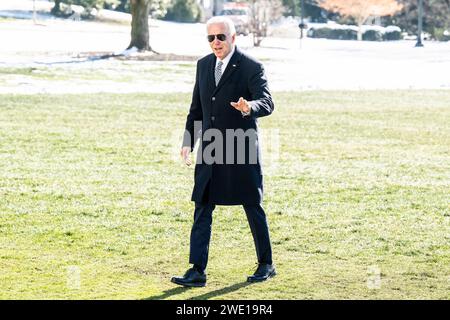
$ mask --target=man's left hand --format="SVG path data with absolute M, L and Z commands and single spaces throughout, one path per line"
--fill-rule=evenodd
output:
M 250 105 L 247 100 L 246 100 L 242 97 L 240 97 L 238 102 L 230 102 L 231 106 L 233 106 L 233 107 L 241 112 L 246 114 L 250 112 Z

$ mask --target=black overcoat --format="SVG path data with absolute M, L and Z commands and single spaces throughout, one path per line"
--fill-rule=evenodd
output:
M 270 115 L 275 108 L 268 87 L 263 65 L 259 62 L 245 54 L 236 47 L 234 52 L 217 86 L 215 85 L 214 74 L 216 59 L 214 54 L 207 55 L 197 62 L 196 79 L 190 108 L 186 123 L 183 146 L 190 146 L 192 151 L 196 140 L 200 136 L 200 143 L 195 170 L 195 183 L 192 195 L 192 201 L 200 202 L 204 201 L 204 192 L 208 191 L 208 201 L 213 204 L 224 205 L 248 205 L 261 203 L 263 194 L 263 177 L 261 167 L 260 147 L 257 118 Z M 234 161 L 227 161 L 227 156 L 225 138 L 227 129 L 241 129 L 248 134 L 245 145 L 245 163 L 237 163 L 237 150 L 235 146 Z M 218 160 L 213 163 L 201 160 L 202 153 L 210 142 L 201 139 L 208 129 L 215 129 L 221 132 L 224 138 L 222 161 Z M 241 112 L 231 106 L 229 102 L 237 102 L 241 96 L 249 102 L 251 107 L 250 115 L 243 116 Z M 195 132 L 197 127 L 201 120 L 201 132 Z M 256 163 L 250 153 L 256 151 Z M 217 150 L 211 154 L 216 155 Z

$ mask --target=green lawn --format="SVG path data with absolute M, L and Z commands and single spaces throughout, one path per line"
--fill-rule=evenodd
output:
M 193 183 L 193 168 L 188 168 L 172 158 L 179 148 L 178 135 L 184 124 L 190 98 L 188 94 L 170 94 L 14 95 L 0 95 L 0 299 L 7 299 L 382 299 L 450 299 L 450 91 L 384 91 L 275 93 L 276 110 L 273 115 L 260 121 L 262 129 L 279 129 L 280 153 L 278 165 L 267 168 L 265 180 L 265 207 L 268 215 L 278 276 L 262 284 L 246 285 L 245 279 L 255 268 L 255 257 L 250 230 L 240 207 L 218 207 L 215 211 L 207 287 L 199 289 L 178 288 L 170 282 L 170 276 L 182 274 L 188 266 L 189 233 L 193 217 L 193 204 L 189 201 Z M 380 270 L 380 283 L 374 270 Z

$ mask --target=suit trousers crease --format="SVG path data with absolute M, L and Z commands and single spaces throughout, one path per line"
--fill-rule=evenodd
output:
M 190 240 L 190 251 L 189 262 L 202 269 L 206 269 L 208 261 L 209 245 L 211 236 L 212 222 L 212 214 L 215 208 L 215 204 L 195 202 L 194 221 L 191 231 Z M 272 264 L 272 252 L 268 227 L 267 219 L 261 204 L 255 205 L 243 205 L 252 234 L 255 246 L 258 263 L 263 263 Z

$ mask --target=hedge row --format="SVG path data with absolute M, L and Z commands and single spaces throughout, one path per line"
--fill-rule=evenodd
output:
M 315 38 L 321 38 L 343 40 L 357 40 L 357 28 L 347 28 L 315 27 L 311 27 L 307 32 L 308 37 Z M 392 27 L 373 29 L 367 29 L 363 32 L 362 39 L 368 41 L 387 41 L 398 40 L 402 39 L 401 32 L 399 28 L 392 26 Z

